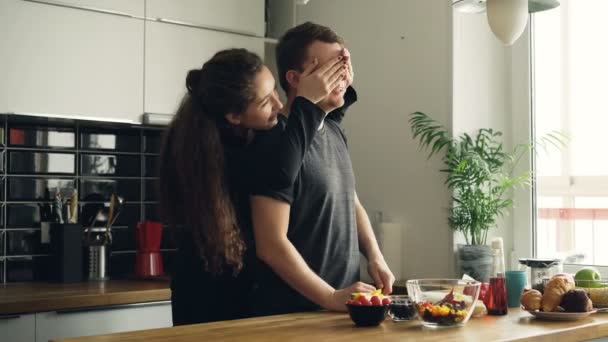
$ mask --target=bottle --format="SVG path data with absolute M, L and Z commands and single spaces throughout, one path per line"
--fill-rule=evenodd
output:
M 489 315 L 506 315 L 508 311 L 507 306 L 507 299 L 505 281 L 505 272 L 503 248 L 503 243 L 502 238 L 494 238 L 491 244 L 493 252 L 493 267 L 487 296 L 486 297 L 486 304 Z

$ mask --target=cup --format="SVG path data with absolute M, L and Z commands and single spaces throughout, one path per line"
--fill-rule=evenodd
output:
M 391 317 L 393 321 L 408 321 L 413 319 L 416 315 L 416 311 L 415 306 L 413 302 L 409 296 L 405 295 L 392 295 L 388 297 L 392 300 L 391 301 L 388 311 L 389 316 Z
M 506 271 L 505 276 L 507 291 L 507 305 L 512 308 L 520 306 L 520 299 L 527 282 L 526 271 Z

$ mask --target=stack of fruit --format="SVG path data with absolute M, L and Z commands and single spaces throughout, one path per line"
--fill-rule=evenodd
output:
M 608 280 L 602 280 L 600 273 L 595 267 L 584 267 L 577 272 L 574 277 L 576 283 L 576 287 L 584 290 L 589 293 L 589 296 L 595 307 L 608 307 Z
M 355 305 L 372 306 L 370 305 L 377 306 L 388 305 L 391 303 L 390 298 L 383 295 L 382 293 L 382 289 L 378 289 L 370 293 L 351 293 L 351 299 L 346 302 L 347 305 Z
M 593 310 L 593 304 L 586 291 L 579 289 L 575 289 L 575 280 L 571 275 L 565 274 L 560 274 L 551 278 L 544 288 L 544 293 L 534 289 L 526 291 L 520 298 L 520 302 L 523 306 L 525 310 L 532 311 L 555 312 L 588 312 Z

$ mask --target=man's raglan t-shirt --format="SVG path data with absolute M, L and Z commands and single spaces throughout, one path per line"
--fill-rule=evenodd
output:
M 289 203 L 291 207 L 287 236 L 311 269 L 331 286 L 337 289 L 346 287 L 359 280 L 359 251 L 354 204 L 355 180 L 347 147 L 346 137 L 339 124 L 344 113 L 333 112 L 327 117 L 323 126 L 315 135 L 302 161 L 300 170 L 292 186 L 280 189 L 263 182 L 257 183 L 253 190 L 253 194 L 269 197 Z M 318 307 L 291 288 L 265 264 L 261 264 L 256 274 L 257 282 L 253 302 L 253 309 L 259 314 L 275 314 L 288 312 L 319 309 Z M 265 137 L 261 137 L 256 160 L 263 160 L 264 156 L 272 153 L 264 150 L 272 146 L 273 132 L 269 131 Z M 348 93 L 354 98 L 347 99 L 346 104 L 352 103 L 357 96 L 350 87 Z M 284 118 L 280 124 L 284 126 Z

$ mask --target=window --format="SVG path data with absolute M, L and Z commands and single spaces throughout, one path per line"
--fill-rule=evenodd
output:
M 584 264 L 608 266 L 608 152 L 608 86 L 608 46 L 605 42 L 608 36 L 608 22 L 604 16 L 608 11 L 608 0 L 561 0 L 560 8 L 535 14 L 533 20 L 532 62 L 534 133 L 537 138 L 553 130 L 560 130 L 568 134 L 571 140 L 567 147 L 559 151 L 540 152 L 536 159 L 536 226 L 535 247 L 536 257 L 561 258 L 568 264 Z

